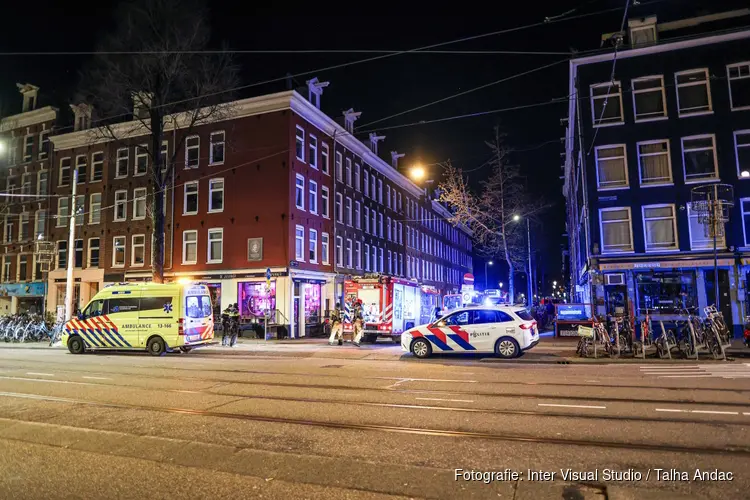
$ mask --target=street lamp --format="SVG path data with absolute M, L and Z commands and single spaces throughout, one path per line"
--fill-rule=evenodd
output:
M 513 215 L 512 219 L 514 222 L 518 222 L 519 221 L 521 217 L 517 214 Z
M 491 260 L 485 262 L 485 290 L 487 289 L 488 277 L 488 271 L 487 267 L 488 265 L 491 266 L 493 265 L 493 261 Z
M 419 180 L 423 179 L 426 175 L 426 171 L 425 171 L 424 167 L 418 165 L 413 167 L 412 167 L 410 171 L 410 176 L 415 180 Z
M 750 171 L 746 170 L 743 170 L 741 173 L 741 177 L 744 178 L 749 178 L 750 176 Z M 2 150 L 0 147 L 0 152 L 2 152 Z
M 503 282 L 499 282 L 499 286 L 502 290 L 503 286 Z

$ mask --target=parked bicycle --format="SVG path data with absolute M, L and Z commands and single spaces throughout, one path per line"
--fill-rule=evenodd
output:
M 0 318 L 0 339 L 6 342 L 32 342 L 49 341 L 51 345 L 59 339 L 62 331 L 63 323 L 52 324 L 39 315 L 26 313 L 18 313 L 20 314 L 7 315 Z

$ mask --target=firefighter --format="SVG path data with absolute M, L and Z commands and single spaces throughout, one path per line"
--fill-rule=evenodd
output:
M 343 328 L 341 320 L 342 316 L 341 308 L 340 303 L 337 303 L 335 309 L 331 312 L 330 317 L 331 325 L 331 333 L 328 341 L 329 345 L 342 345 L 343 343 L 342 332 L 343 334 Z
M 354 335 L 353 344 L 358 347 L 360 347 L 361 338 L 362 338 L 364 330 L 363 325 L 363 304 L 361 300 L 357 300 L 354 304 L 353 308 L 354 330 Z

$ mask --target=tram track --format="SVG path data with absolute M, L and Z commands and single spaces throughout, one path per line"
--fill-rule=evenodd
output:
M 130 389 L 210 396 L 222 396 L 236 398 L 235 402 L 242 400 L 253 400 L 316 404 L 334 404 L 375 408 L 396 409 L 405 409 L 429 411 L 441 411 L 459 413 L 493 415 L 542 417 L 553 418 L 569 418 L 623 422 L 665 423 L 690 424 L 721 426 L 735 426 L 746 427 L 749 422 L 745 422 L 733 420 L 719 420 L 709 421 L 698 419 L 690 419 L 682 418 L 674 420 L 637 415 L 630 416 L 586 413 L 575 413 L 556 411 L 542 411 L 468 407 L 403 403 L 392 403 L 373 401 L 359 401 L 301 397 L 258 395 L 246 395 L 208 390 L 180 389 L 157 389 L 138 386 L 125 386 Z M 49 382 L 53 384 L 63 384 L 96 387 L 123 387 L 122 385 L 111 383 L 50 380 L 24 377 L 12 377 L 0 376 L 0 380 L 6 379 L 30 382 Z M 538 399 L 552 399 L 541 395 Z
M 264 416 L 260 415 L 228 413 L 212 410 L 203 410 L 183 408 L 168 408 L 134 404 L 118 403 L 107 403 L 26 393 L 0 392 L 0 397 L 27 399 L 55 403 L 62 403 L 101 408 L 133 410 L 239 420 L 268 423 L 295 425 L 318 428 L 359 431 L 367 431 L 452 438 L 475 439 L 508 442 L 515 442 L 552 445 L 631 450 L 653 452 L 686 453 L 704 455 L 728 455 L 746 458 L 750 457 L 750 448 L 742 447 L 706 447 L 663 444 L 635 443 L 581 439 L 571 439 L 490 432 L 465 431 L 445 429 L 412 427 L 377 424 L 355 423 Z

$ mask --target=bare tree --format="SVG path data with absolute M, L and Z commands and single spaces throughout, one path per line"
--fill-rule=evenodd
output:
M 114 32 L 103 40 L 96 56 L 81 77 L 80 100 L 92 105 L 102 120 L 91 132 L 92 140 L 124 141 L 137 137 L 147 137 L 147 151 L 150 162 L 149 212 L 153 226 L 152 270 L 154 282 L 163 282 L 165 221 L 164 208 L 165 192 L 170 185 L 178 154 L 194 127 L 222 119 L 232 112 L 229 102 L 233 97 L 229 90 L 237 86 L 237 70 L 227 53 L 201 53 L 209 44 L 210 29 L 206 21 L 209 12 L 197 1 L 175 0 L 137 0 L 122 5 L 117 14 L 118 24 Z M 171 155 L 161 154 L 166 128 L 175 139 Z
M 486 143 L 493 155 L 490 161 L 492 173 L 481 185 L 480 193 L 474 193 L 469 186 L 463 172 L 449 163 L 445 165 L 444 180 L 440 186 L 440 201 L 446 204 L 452 212 L 451 223 L 465 225 L 471 229 L 479 252 L 488 257 L 500 256 L 506 263 L 509 269 L 508 290 L 511 301 L 515 298 L 514 274 L 518 272 L 527 273 L 525 264 L 527 256 L 525 232 L 525 224 L 520 223 L 525 217 L 534 217 L 545 207 L 541 201 L 531 200 L 525 191 L 519 166 L 508 163 L 507 156 L 510 151 L 503 145 L 503 135 L 496 126 L 493 140 Z

